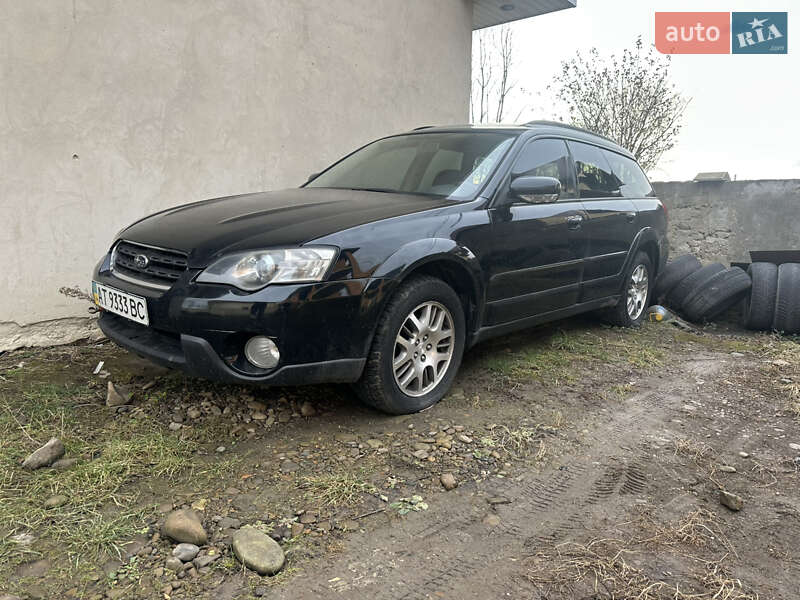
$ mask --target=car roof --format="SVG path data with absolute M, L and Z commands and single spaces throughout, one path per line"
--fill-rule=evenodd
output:
M 441 132 L 489 132 L 522 134 L 527 132 L 531 132 L 588 142 L 614 151 L 634 159 L 631 153 L 609 138 L 605 136 L 574 126 L 555 121 L 535 120 L 519 125 L 493 124 L 470 124 L 439 126 L 424 126 L 413 129 L 409 134 Z

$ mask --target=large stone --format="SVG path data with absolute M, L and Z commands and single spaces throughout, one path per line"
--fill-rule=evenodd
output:
M 200 546 L 207 544 L 207 535 L 203 526 L 197 513 L 191 510 L 177 510 L 170 513 L 166 519 L 162 529 L 162 533 L 174 541 L 180 543 L 188 543 Z
M 129 399 L 125 393 L 117 389 L 111 381 L 108 381 L 107 386 L 107 392 L 106 405 L 109 407 L 116 407 L 128 404 L 129 403 Z
M 235 555 L 246 567 L 262 575 L 273 575 L 280 571 L 285 562 L 285 555 L 279 544 L 266 534 L 251 527 L 246 527 L 234 533 L 232 548 Z
M 43 446 L 28 456 L 22 463 L 22 467 L 26 469 L 33 470 L 45 466 L 49 466 L 64 455 L 65 449 L 63 444 L 59 438 L 52 438 Z

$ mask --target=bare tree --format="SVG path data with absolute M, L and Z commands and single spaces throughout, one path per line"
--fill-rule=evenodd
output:
M 514 47 L 512 30 L 505 25 L 497 29 L 483 29 L 476 36 L 476 47 L 473 51 L 473 81 L 471 99 L 471 118 L 473 122 L 486 123 L 493 119 L 494 122 L 502 122 L 507 108 L 506 101 L 511 93 L 518 87 L 511 77 L 513 66 Z
M 652 47 L 645 49 L 640 37 L 632 50 L 625 49 L 621 55 L 601 56 L 596 48 L 591 49 L 587 58 L 579 53 L 575 58 L 563 62 L 561 73 L 550 88 L 558 99 L 564 103 L 568 118 L 573 124 L 609 137 L 632 152 L 645 170 L 653 169 L 663 154 L 674 146 L 681 127 L 681 120 L 689 99 L 684 98 L 670 80 L 670 57 L 658 54 Z

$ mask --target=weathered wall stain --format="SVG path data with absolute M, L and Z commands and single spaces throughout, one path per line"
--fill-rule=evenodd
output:
M 82 303 L 57 294 L 60 286 L 88 286 L 92 268 L 121 227 L 153 211 L 201 199 L 300 185 L 312 173 L 373 138 L 423 125 L 467 121 L 473 3 L 466 0 L 408 1 L 292 0 L 173 2 L 122 2 L 27 0 L 4 2 L 0 31 L 0 247 L 4 261 L 0 274 L 0 350 L 9 346 L 3 339 L 20 339 L 20 329 L 29 324 L 87 315 Z

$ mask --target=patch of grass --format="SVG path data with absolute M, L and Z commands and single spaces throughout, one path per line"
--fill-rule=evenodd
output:
M 496 445 L 504 451 L 519 457 L 527 456 L 534 452 L 538 454 L 543 452 L 544 444 L 542 439 L 543 435 L 543 431 L 538 427 L 522 427 L 515 429 L 511 429 L 505 426 L 501 426 L 494 431 L 496 438 Z
M 111 555 L 120 554 L 120 545 L 141 531 L 147 509 L 134 504 L 138 497 L 132 484 L 143 478 L 172 478 L 194 469 L 193 453 L 197 446 L 163 430 L 162 425 L 139 410 L 117 418 L 99 404 L 98 393 L 87 386 L 71 384 L 16 382 L 14 391 L 10 388 L 0 391 L 0 437 L 3 441 L 0 458 L 0 576 L 36 552 L 57 543 L 72 566 L 89 563 L 102 552 Z M 79 459 L 75 465 L 65 470 L 45 468 L 30 472 L 19 468 L 22 458 L 54 436 L 61 438 L 66 448 L 66 457 Z M 13 541 L 13 535 L 31 532 L 43 539 L 29 548 Z M 68 499 L 62 506 L 46 509 L 43 502 L 53 495 L 64 495 Z
M 370 482 L 358 475 L 346 472 L 339 472 L 308 476 L 303 479 L 301 486 L 307 490 L 307 500 L 321 505 L 334 506 L 352 505 L 358 502 L 363 493 L 376 493 L 377 489 Z
M 556 384 L 574 381 L 581 369 L 576 369 L 576 363 L 604 363 L 610 365 L 629 365 L 639 370 L 649 372 L 663 365 L 667 355 L 666 349 L 673 333 L 659 325 L 646 326 L 638 330 L 603 327 L 585 329 L 557 330 L 548 337 L 529 342 L 513 350 L 502 353 L 494 352 L 483 360 L 486 368 L 498 374 L 513 379 L 535 379 L 547 384 Z
M 566 543 L 541 551 L 527 559 L 527 576 L 530 581 L 552 593 L 559 592 L 559 597 L 605 597 L 625 600 L 758 600 L 758 594 L 749 591 L 739 578 L 733 575 L 726 561 L 736 553 L 723 532 L 721 521 L 710 511 L 697 509 L 671 523 L 660 523 L 647 513 L 621 527 L 635 526 L 635 532 L 624 539 L 595 539 L 586 544 Z M 655 553 L 660 555 L 669 552 L 673 560 L 694 564 L 700 568 L 687 568 L 678 585 L 669 573 L 666 581 L 640 566 Z
M 622 400 L 633 391 L 634 387 L 631 383 L 626 383 L 622 384 L 614 384 L 609 387 L 603 395 L 604 398 L 608 400 Z

